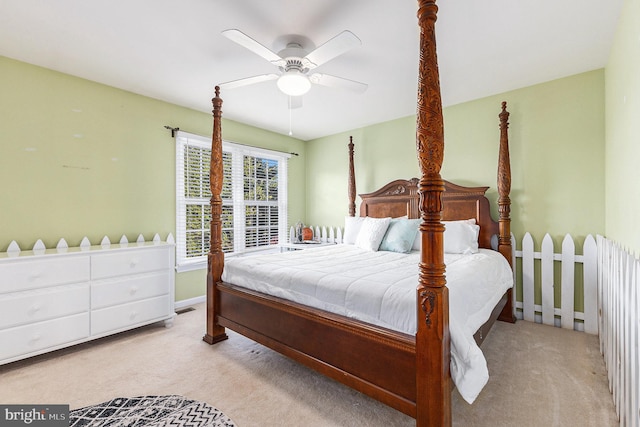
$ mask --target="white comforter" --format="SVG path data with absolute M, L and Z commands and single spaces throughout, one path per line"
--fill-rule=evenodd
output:
M 351 245 L 342 244 L 283 253 L 230 258 L 226 259 L 222 277 L 223 281 L 254 290 L 413 335 L 416 331 L 416 288 L 418 281 L 419 252 L 404 254 L 384 251 L 370 252 Z M 447 284 L 450 300 L 451 374 L 460 393 L 467 402 L 472 403 L 489 379 L 486 361 L 472 335 L 487 321 L 493 309 L 504 293 L 513 283 L 511 269 L 503 256 L 494 251 L 480 249 L 479 253 L 467 255 L 445 254 Z

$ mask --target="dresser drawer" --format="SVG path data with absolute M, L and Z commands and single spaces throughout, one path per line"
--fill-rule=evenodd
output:
M 168 294 L 170 290 L 171 271 L 167 272 L 153 273 L 117 279 L 104 280 L 100 282 L 93 282 L 91 292 L 91 305 L 92 309 L 108 307 L 113 305 L 126 303 L 161 295 Z
M 0 360 L 37 352 L 49 348 L 84 339 L 89 336 L 89 312 L 75 315 L 8 329 L 0 331 Z
M 159 248 L 139 250 L 132 249 L 114 253 L 101 254 L 92 256 L 91 265 L 91 278 L 95 280 L 126 275 L 169 269 L 173 267 L 170 262 L 170 258 L 169 247 L 159 247 Z
M 154 319 L 161 320 L 169 317 L 169 296 L 165 295 L 118 306 L 95 310 L 91 311 L 91 334 L 95 335 L 126 328 L 154 320 Z
M 89 256 L 55 256 L 50 259 L 43 259 L 24 261 L 19 260 L 15 262 L 0 262 L 0 293 L 12 292 L 64 284 L 84 282 L 88 281 L 90 277 L 90 260 Z
M 88 282 L 81 284 L 52 287 L 29 291 L 17 292 L 10 294 L 0 294 L 0 329 L 51 319 L 89 311 L 90 291 Z

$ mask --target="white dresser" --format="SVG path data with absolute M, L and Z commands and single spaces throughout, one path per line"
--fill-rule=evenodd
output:
M 174 270 L 175 248 L 173 243 L 146 242 L 57 250 L 19 252 L 13 256 L 8 253 L 0 253 L 0 365 L 159 321 L 164 321 L 166 326 L 171 326 L 174 316 Z

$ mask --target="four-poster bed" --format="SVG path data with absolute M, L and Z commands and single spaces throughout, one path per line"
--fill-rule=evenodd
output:
M 212 213 L 209 264 L 207 279 L 207 330 L 204 340 L 212 344 L 228 338 L 225 331 L 227 327 L 403 412 L 414 417 L 418 426 L 443 426 L 451 424 L 451 402 L 449 295 L 446 285 L 443 243 L 445 227 L 440 220 L 475 220 L 480 227 L 478 243 L 481 248 L 491 248 L 492 236 L 497 235 L 497 249 L 510 263 L 512 250 L 510 236 L 510 177 L 507 132 L 508 113 L 504 102 L 500 116 L 500 156 L 498 168 L 499 222 L 491 220 L 489 203 L 484 194 L 488 187 L 463 187 L 444 181 L 440 175 L 443 156 L 443 124 L 436 54 L 434 26 L 437 8 L 434 0 L 419 0 L 418 19 L 421 31 L 417 121 L 417 150 L 422 176 L 418 179 L 393 181 L 377 191 L 361 195 L 360 216 L 375 218 L 394 217 L 422 218 L 419 228 L 420 253 L 415 297 L 416 335 L 400 332 L 223 282 L 224 257 L 221 246 L 221 207 L 222 171 L 221 100 L 217 86 L 213 106 L 214 119 L 211 166 Z M 513 322 L 510 289 L 500 299 L 485 324 L 474 335 L 481 342 L 496 318 Z M 349 213 L 355 215 L 355 189 L 353 167 L 353 150 L 350 144 Z

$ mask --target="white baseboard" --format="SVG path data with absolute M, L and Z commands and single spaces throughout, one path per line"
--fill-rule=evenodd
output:
M 578 313 L 581 315 L 584 313 L 576 312 L 576 316 L 574 319 L 574 330 L 584 332 L 584 323 L 580 318 L 578 315 Z M 523 304 L 521 302 L 517 302 L 516 305 L 518 309 L 516 311 L 516 318 L 519 320 L 524 320 L 523 311 L 518 308 Z M 538 312 L 534 313 L 535 318 L 534 323 L 542 324 L 542 314 Z M 563 326 L 561 326 L 561 319 L 555 316 L 554 321 L 554 326 L 559 328 Z M 555 310 L 559 311 L 558 309 Z
M 202 303 L 206 302 L 206 295 L 201 295 L 203 296 L 200 296 L 175 302 L 175 310 L 179 310 L 193 305 Z

